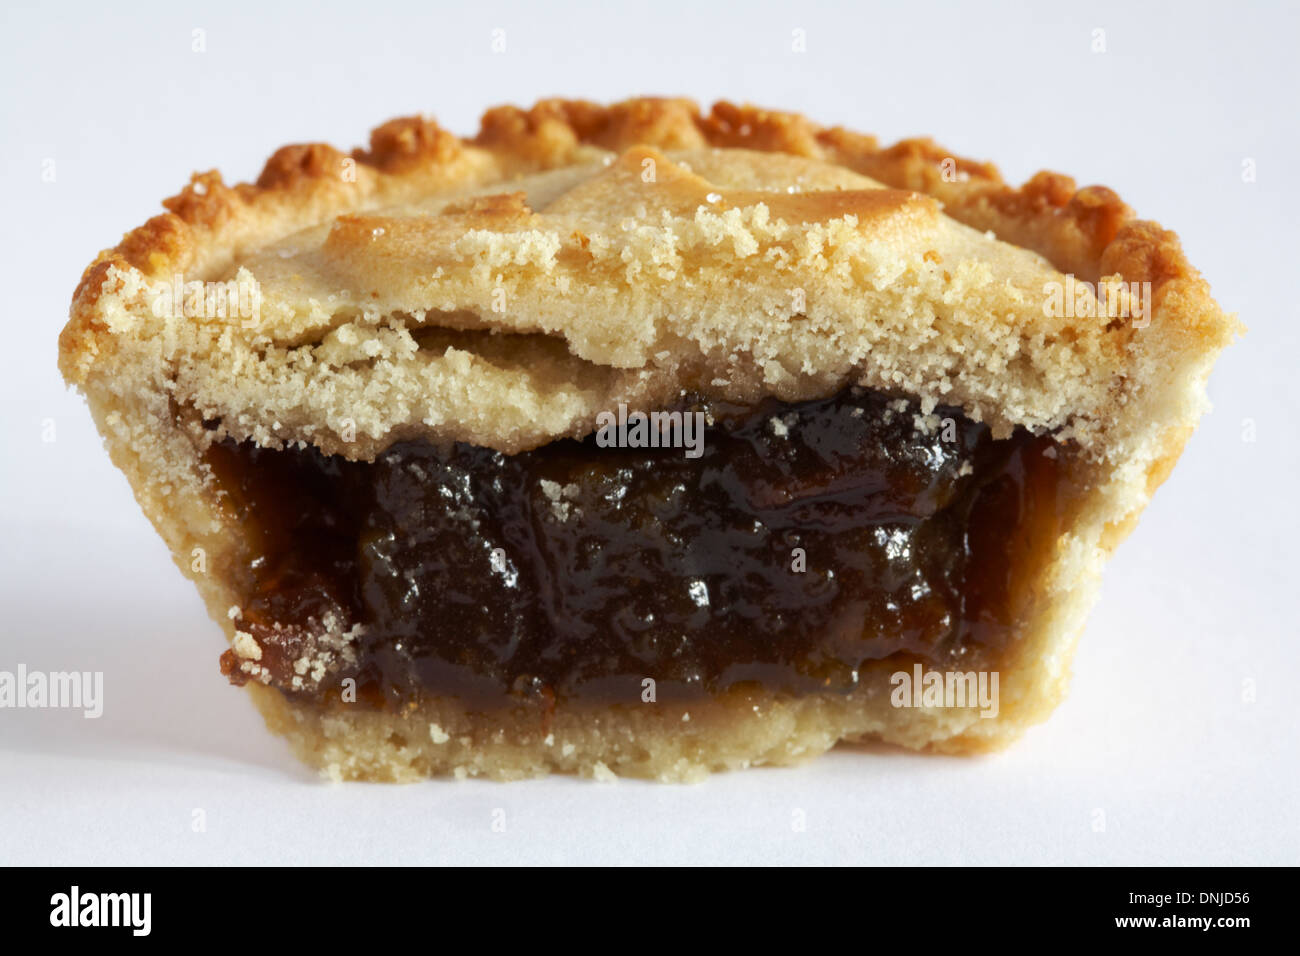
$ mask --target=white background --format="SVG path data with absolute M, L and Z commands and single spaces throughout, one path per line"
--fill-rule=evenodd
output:
M 103 670 L 106 706 L 97 722 L 64 711 L 0 711 L 0 863 L 512 862 L 1225 863 L 1298 863 L 1297 708 L 1297 267 L 1297 13 L 1293 4 L 888 4 L 799 2 L 595 4 L 302 4 L 181 3 L 4 6 L 0 27 L 3 340 L 0 346 L 0 669 Z M 559 94 L 609 100 L 646 92 L 747 100 L 894 138 L 928 133 L 959 154 L 994 160 L 1013 182 L 1048 167 L 1112 187 L 1143 215 L 1175 228 L 1221 302 L 1251 328 L 1222 358 L 1209 388 L 1215 406 L 1133 536 L 1118 551 L 1079 651 L 1070 696 L 1053 717 L 1004 754 L 970 760 L 842 749 L 807 767 L 724 774 L 696 787 L 554 779 L 518 784 L 327 785 L 302 768 L 216 670 L 223 640 L 108 461 L 82 402 L 56 374 L 56 338 L 80 272 L 97 251 L 155 213 L 194 169 L 221 168 L 228 181 L 254 179 L 269 152 L 286 142 L 320 140 L 351 148 L 380 120 L 423 110 L 457 132 L 471 133 L 486 106 Z M 806 30 L 807 53 L 791 52 L 793 30 Z M 206 53 L 191 52 L 193 29 L 206 30 Z M 491 52 L 492 30 L 505 30 L 506 52 Z M 1106 53 L 1091 52 L 1095 28 L 1105 30 Z M 506 811 L 506 833 L 491 830 L 495 808 Z M 1242 182 L 1243 160 L 1254 160 L 1258 181 Z M 191 829 L 194 810 L 206 812 L 206 832 Z M 52 158 L 57 181 L 41 180 Z

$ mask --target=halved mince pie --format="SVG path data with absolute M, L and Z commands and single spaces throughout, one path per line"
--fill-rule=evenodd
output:
M 1135 218 L 1111 191 L 1045 172 L 1015 189 L 993 170 L 918 139 L 882 149 L 870 138 L 789 115 L 721 104 L 703 116 L 687 101 L 640 99 L 608 107 L 564 100 L 489 111 L 476 138 L 463 141 L 422 119 L 392 120 L 349 157 L 321 144 L 279 150 L 254 185 L 226 186 L 215 172 L 203 174 L 85 272 L 59 345 L 63 375 L 84 391 L 114 461 L 230 639 L 220 666 L 305 759 L 339 778 L 405 779 L 443 773 L 512 777 L 556 771 L 688 779 L 716 769 L 794 761 L 846 740 L 877 739 L 915 748 L 971 752 L 1007 743 L 1056 705 L 1103 560 L 1128 531 L 1199 420 L 1211 363 L 1236 332 L 1169 231 Z

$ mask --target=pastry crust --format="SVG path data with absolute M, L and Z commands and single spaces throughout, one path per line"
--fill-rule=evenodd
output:
M 225 435 L 271 447 L 307 441 L 329 453 L 367 460 L 400 439 L 462 440 L 512 453 L 591 431 L 596 414 L 617 405 L 662 406 L 685 389 L 732 401 L 821 398 L 852 382 L 957 406 L 1003 435 L 1016 426 L 1051 432 L 1079 448 L 1078 507 L 1035 587 L 1015 655 L 1004 667 L 1001 714 L 892 709 L 877 680 L 852 698 L 718 700 L 694 707 L 688 733 L 678 713 L 558 707 L 543 735 L 535 714 L 476 716 L 441 700 L 403 715 L 303 703 L 255 686 L 259 707 L 305 758 L 338 776 L 395 779 L 457 770 L 506 777 L 556 770 L 689 778 L 712 769 L 795 759 L 857 737 L 960 752 L 1004 744 L 1055 706 L 1103 559 L 1131 527 L 1203 413 L 1209 367 L 1240 326 L 1218 308 L 1172 232 L 1140 220 L 1110 191 L 1047 172 L 1013 188 L 990 165 L 952 156 L 927 139 L 880 148 L 874 139 L 788 114 L 720 103 L 704 116 L 687 100 L 639 99 L 609 106 L 558 100 L 488 111 L 477 136 L 464 141 L 421 118 L 395 119 L 372 132 L 369 148 L 347 155 L 322 144 L 281 148 L 255 183 L 226 186 L 216 172 L 201 173 L 154 218 L 100 255 L 82 276 L 60 344 L 60 369 L 85 394 L 115 462 L 231 640 L 238 641 L 227 580 L 242 520 L 217 492 L 201 451 Z M 184 315 L 158 304 L 194 280 L 259 293 L 255 315 Z M 1138 293 L 1117 317 L 1087 284 Z M 1044 308 L 1049 289 L 1064 287 L 1068 310 Z M 339 635 L 321 634 L 322 653 L 344 653 Z

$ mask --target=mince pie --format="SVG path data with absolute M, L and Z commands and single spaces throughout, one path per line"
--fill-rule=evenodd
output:
M 927 139 L 893 145 L 791 115 L 720 103 L 706 116 L 685 100 L 638 99 L 608 107 L 562 100 L 490 111 L 469 141 L 418 118 L 389 121 L 349 156 L 322 144 L 281 148 L 251 186 L 201 173 L 155 217 L 98 258 L 82 277 L 59 348 L 64 377 L 84 392 L 114 461 L 230 640 L 219 666 L 305 759 L 334 777 L 405 780 L 438 773 L 512 778 L 554 771 L 690 779 L 712 770 L 797 760 L 856 739 L 960 753 L 1004 745 L 1057 704 L 1102 565 L 1169 471 L 1206 406 L 1205 382 L 1216 356 L 1237 332 L 1168 230 L 1137 219 L 1112 192 L 1047 172 L 1012 188 L 988 165 L 951 156 Z

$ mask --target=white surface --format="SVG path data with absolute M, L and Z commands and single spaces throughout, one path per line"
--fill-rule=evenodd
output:
M 747 3 L 724 15 L 703 2 L 614 5 L 455 3 L 448 11 L 350 2 L 282 10 L 274 3 L 87 5 L 77 12 L 6 3 L 0 33 L 4 151 L 0 151 L 6 337 L 0 355 L 1 532 L 0 669 L 104 670 L 106 708 L 97 722 L 70 712 L 0 710 L 0 862 L 145 863 L 400 861 L 517 862 L 1252 863 L 1297 861 L 1296 608 L 1297 240 L 1296 10 L 1284 4 L 1175 4 L 978 5 Z M 705 102 L 723 96 L 797 110 L 892 139 L 930 133 L 959 154 L 992 158 L 1016 182 L 1044 166 L 1113 187 L 1142 213 L 1177 229 L 1220 300 L 1252 328 L 1221 360 L 1210 387 L 1216 407 L 1112 566 L 1081 645 L 1069 700 L 1011 751 L 976 761 L 842 750 L 805 768 L 731 773 L 691 787 L 550 780 L 522 784 L 324 785 L 298 766 L 215 668 L 223 642 L 105 456 L 80 397 L 65 391 L 55 369 L 55 344 L 76 279 L 96 251 L 153 214 L 194 168 L 220 167 L 229 181 L 250 179 L 279 144 L 314 139 L 351 147 L 382 119 L 422 110 L 466 133 L 486 106 L 560 94 L 606 99 L 644 92 L 682 92 Z M 1105 29 L 1108 53 L 1090 53 L 1094 28 Z M 193 29 L 206 29 L 207 53 L 191 52 Z M 795 28 L 806 30 L 807 54 L 790 52 Z M 1258 181 L 1242 183 L 1243 159 L 1256 161 Z M 490 51 L 495 28 L 505 29 L 506 52 Z M 42 182 L 43 160 L 55 160 L 57 181 Z M 206 812 L 206 832 L 191 830 L 194 809 Z M 1243 442 L 1243 419 L 1255 421 L 1257 441 Z M 42 442 L 45 419 L 54 419 L 56 441 Z M 1258 688 L 1255 703 L 1242 702 L 1246 680 Z M 507 831 L 491 829 L 498 807 Z

